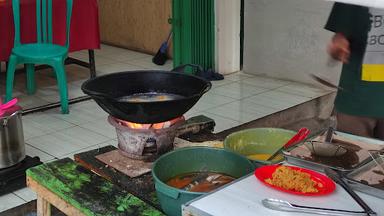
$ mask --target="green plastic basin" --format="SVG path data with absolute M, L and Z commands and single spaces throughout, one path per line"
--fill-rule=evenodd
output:
M 255 163 L 267 164 L 271 164 L 280 162 L 283 160 L 282 156 L 277 156 L 274 160 L 270 161 L 259 159 L 252 158 L 252 155 L 265 156 L 271 155 L 284 145 L 287 141 L 293 137 L 297 133 L 294 131 L 277 128 L 254 128 L 236 132 L 229 135 L 224 141 L 224 148 L 233 151 L 242 155 L 246 157 Z
M 156 160 L 152 169 L 152 175 L 154 179 L 157 195 L 163 210 L 168 216 L 181 216 L 181 205 L 204 194 L 200 192 L 191 192 L 175 188 L 167 185 L 165 182 L 175 176 L 185 173 L 200 171 L 203 169 L 207 171 L 222 173 L 238 178 L 246 175 L 254 171 L 254 166 L 248 159 L 240 155 L 224 149 L 203 147 L 189 147 L 175 150 L 162 156 L 157 160 Z

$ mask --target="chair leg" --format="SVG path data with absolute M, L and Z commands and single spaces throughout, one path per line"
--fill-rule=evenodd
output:
M 96 76 L 96 70 L 95 61 L 94 50 L 88 50 L 89 56 L 89 64 L 90 74 L 90 78 L 95 78 Z
M 60 95 L 61 109 L 63 114 L 67 114 L 69 113 L 68 96 L 67 84 L 65 70 L 63 61 L 56 61 L 54 65 L 54 69 L 56 74 Z
M 13 55 L 11 55 L 7 64 L 6 84 L 6 92 L 5 101 L 3 102 L 7 102 L 11 100 L 12 98 L 12 94 L 14 81 L 14 77 L 17 61 L 17 57 Z
M 27 79 L 27 93 L 30 95 L 35 93 L 36 92 L 35 75 L 35 71 L 34 64 L 25 64 Z

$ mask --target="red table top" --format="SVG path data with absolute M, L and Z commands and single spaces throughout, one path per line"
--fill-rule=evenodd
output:
M 97 0 L 74 0 L 72 13 L 70 37 L 70 51 L 77 51 L 87 49 L 100 49 L 100 38 L 98 16 L 98 9 Z M 0 61 L 5 61 L 8 59 L 13 47 L 14 35 L 14 28 L 12 7 L 11 0 L 2 1 L 0 0 Z M 21 0 L 21 43 L 30 43 L 36 41 L 36 11 L 35 0 Z M 53 3 L 53 43 L 64 45 L 66 37 L 65 33 L 66 11 L 66 0 L 55 0 Z

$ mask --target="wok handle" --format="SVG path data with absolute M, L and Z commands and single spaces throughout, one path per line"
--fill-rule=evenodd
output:
M 173 72 L 185 72 L 185 68 L 188 66 L 193 67 L 191 68 L 195 68 L 197 69 L 199 73 L 203 73 L 204 71 L 203 67 L 199 65 L 195 64 L 184 64 L 179 66 L 178 66 L 171 70 Z
M 202 90 L 201 95 L 202 95 L 209 91 L 212 87 L 212 83 L 211 82 L 207 82 L 207 86 Z

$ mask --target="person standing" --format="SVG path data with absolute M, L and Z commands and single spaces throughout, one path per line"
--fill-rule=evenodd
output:
M 328 52 L 331 57 L 342 62 L 343 64 L 339 85 L 343 90 L 338 90 L 335 102 L 335 106 L 337 121 L 337 130 L 361 136 L 377 138 L 384 140 L 384 10 L 340 3 L 335 3 L 325 26 L 326 29 L 335 33 L 328 45 Z

